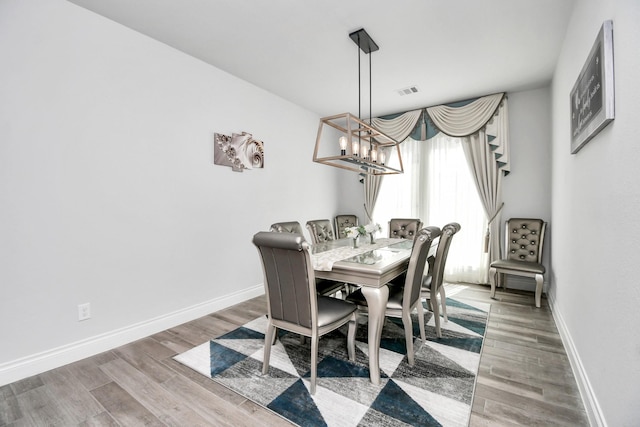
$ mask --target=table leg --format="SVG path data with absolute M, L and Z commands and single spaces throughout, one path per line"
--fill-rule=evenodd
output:
M 367 302 L 368 308 L 368 340 L 369 358 L 370 380 L 375 385 L 380 385 L 379 357 L 379 351 L 382 328 L 384 323 L 385 317 L 386 307 L 388 300 L 389 291 L 387 285 L 377 288 L 363 286 L 361 290 Z

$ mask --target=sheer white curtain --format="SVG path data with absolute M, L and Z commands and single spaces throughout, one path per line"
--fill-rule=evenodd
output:
M 461 224 L 461 231 L 453 238 L 446 265 L 445 280 L 455 282 L 487 283 L 487 256 L 484 252 L 484 242 L 487 220 L 463 150 L 462 140 L 440 133 L 429 140 L 420 142 L 409 138 L 400 145 L 405 171 L 404 175 L 388 175 L 382 181 L 373 217 L 384 228 L 383 233 L 387 233 L 388 219 L 395 217 L 416 217 L 421 219 L 425 225 L 435 225 L 441 227 L 450 222 L 457 222 Z
M 388 221 L 392 218 L 406 218 L 419 217 L 418 213 L 420 204 L 421 180 L 420 172 L 421 156 L 421 142 L 408 138 L 400 144 L 400 148 L 404 170 L 403 174 L 384 176 L 380 185 L 378 196 L 373 212 L 373 220 L 381 225 L 381 235 L 388 236 Z M 389 159 L 389 166 L 395 166 L 396 159 Z
M 450 222 L 458 222 L 462 229 L 453 237 L 445 270 L 445 280 L 457 282 L 487 283 L 488 275 L 487 260 L 484 247 L 487 219 L 464 153 L 462 140 L 440 133 L 422 144 L 426 152 L 424 174 L 425 189 L 422 206 L 423 223 L 442 226 Z

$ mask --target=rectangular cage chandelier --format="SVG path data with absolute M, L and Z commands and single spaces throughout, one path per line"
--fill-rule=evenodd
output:
M 349 36 L 358 47 L 358 63 L 359 83 L 358 92 L 360 109 L 360 50 L 369 56 L 369 97 L 370 103 L 369 124 L 360 119 L 360 111 L 358 117 L 348 113 L 339 114 L 320 119 L 313 158 L 314 162 L 320 163 L 368 175 L 380 175 L 399 174 L 403 173 L 403 165 L 398 142 L 371 125 L 371 53 L 380 49 L 363 28 L 350 34 Z

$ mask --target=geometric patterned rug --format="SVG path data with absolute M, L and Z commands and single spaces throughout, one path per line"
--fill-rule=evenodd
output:
M 382 333 L 380 355 L 381 385 L 375 386 L 369 380 L 366 316 L 360 320 L 356 337 L 356 361 L 349 362 L 346 345 L 346 326 L 320 338 L 317 373 L 317 387 L 315 395 L 310 395 L 310 341 L 300 344 L 299 335 L 279 330 L 278 341 L 272 348 L 268 375 L 261 374 L 266 323 L 266 317 L 262 316 L 220 337 L 174 357 L 179 362 L 300 426 L 390 426 L 405 425 L 428 426 L 467 426 L 490 305 L 471 301 L 447 298 L 448 322 L 441 321 L 442 337 L 437 339 L 431 312 L 425 310 L 427 340 L 423 344 L 420 338 L 417 317 L 413 314 L 415 362 L 413 368 L 407 364 L 405 340 L 401 319 L 386 318 Z

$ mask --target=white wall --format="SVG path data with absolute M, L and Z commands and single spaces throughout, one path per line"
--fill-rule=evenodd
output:
M 638 75 L 640 67 L 640 4 L 637 0 L 577 0 L 554 76 L 552 88 L 553 131 L 552 136 L 553 182 L 552 205 L 553 280 L 550 292 L 557 322 L 572 358 L 594 425 L 635 426 L 640 425 L 640 292 L 637 261 L 640 248 L 638 212 L 640 208 L 640 185 L 638 129 L 640 86 Z M 575 155 L 570 155 L 570 126 L 569 95 L 603 22 L 608 19 L 613 19 L 615 76 L 615 119 Z
M 319 117 L 191 57 L 63 0 L 0 1 L 0 249 L 0 385 L 160 330 L 262 292 L 262 272 L 251 235 L 277 221 L 332 217 L 338 212 L 335 192 L 338 174 L 333 169 L 311 162 Z M 213 133 L 250 132 L 265 143 L 265 169 L 238 173 L 213 163 Z M 78 323 L 77 305 L 91 302 L 92 319 Z
M 547 230 L 543 250 L 543 262 L 548 272 L 545 276 L 545 282 L 549 282 L 551 267 L 550 258 L 552 242 L 548 239 L 553 231 L 551 220 L 551 134 L 550 87 L 544 87 L 539 89 L 508 93 L 511 172 L 502 181 L 503 200 L 505 204 L 501 214 L 503 222 L 509 218 L 519 217 L 532 218 L 540 218 L 547 222 Z M 535 291 L 535 281 L 531 278 L 522 278 L 515 276 L 505 276 L 506 284 L 511 288 Z M 501 243 L 505 237 L 501 235 Z M 545 289 L 549 285 L 545 283 Z
M 340 213 L 357 215 L 361 224 L 367 224 L 369 221 L 364 209 L 364 186 L 359 180 L 363 178 L 358 174 L 353 172 L 342 170 L 338 170 L 338 188 L 337 193 L 339 196 L 338 205 L 338 209 Z M 376 219 L 378 223 L 381 220 Z

